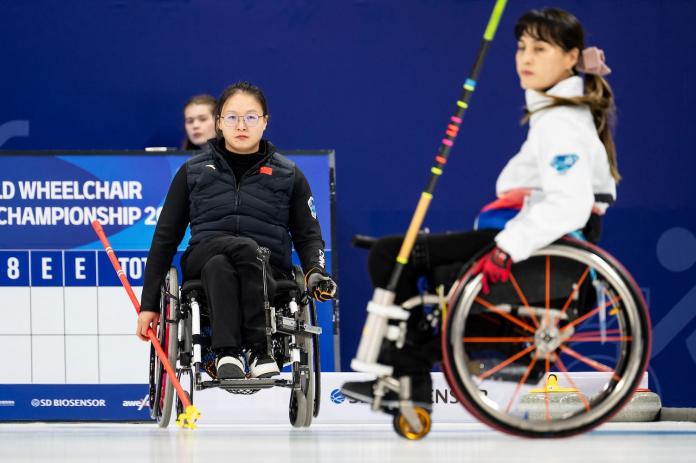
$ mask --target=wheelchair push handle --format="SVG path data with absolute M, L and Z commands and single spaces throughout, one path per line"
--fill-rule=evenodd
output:
M 257 250 L 257 259 L 263 263 L 265 264 L 269 262 L 271 252 L 269 248 L 263 246 L 259 246 Z
M 365 235 L 354 235 L 352 239 L 352 243 L 353 247 L 365 249 L 371 249 L 377 241 L 377 238 L 371 236 Z

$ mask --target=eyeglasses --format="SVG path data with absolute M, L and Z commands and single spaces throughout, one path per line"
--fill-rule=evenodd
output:
M 221 117 L 225 126 L 230 127 L 237 127 L 240 120 L 243 120 L 245 125 L 248 127 L 254 127 L 258 124 L 260 119 L 266 115 L 259 115 L 255 113 L 249 113 L 243 116 L 239 116 L 235 114 L 228 114 Z

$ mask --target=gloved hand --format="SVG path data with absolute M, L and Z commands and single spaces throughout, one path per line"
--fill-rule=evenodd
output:
M 472 272 L 472 276 L 482 273 L 483 294 L 489 294 L 489 283 L 506 282 L 509 278 L 511 271 L 512 260 L 506 252 L 496 246 L 493 250 L 483 256 L 474 266 Z
M 318 301 L 323 302 L 331 300 L 335 295 L 337 288 L 336 283 L 327 275 L 321 270 L 317 268 L 314 268 L 305 275 L 305 281 L 307 289 L 311 297 Z

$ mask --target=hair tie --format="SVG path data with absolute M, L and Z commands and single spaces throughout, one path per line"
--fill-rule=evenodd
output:
M 600 76 L 604 76 L 611 73 L 611 69 L 606 65 L 604 51 L 596 47 L 589 47 L 584 49 L 581 54 L 576 65 L 576 69 L 580 72 L 587 74 L 592 74 Z

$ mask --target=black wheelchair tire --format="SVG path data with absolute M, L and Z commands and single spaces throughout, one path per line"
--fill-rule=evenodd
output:
M 308 406 L 307 397 L 303 391 L 299 390 L 292 390 L 290 399 L 289 416 L 291 425 L 298 428 L 307 427 L 306 423 L 308 416 Z
M 312 335 L 311 338 L 312 342 L 314 366 L 314 384 L 313 417 L 317 417 L 320 409 L 321 385 L 321 368 L 319 335 Z M 316 309 L 316 304 L 312 301 L 309 302 L 309 307 L 311 315 L 311 324 L 314 326 L 318 326 L 318 321 Z
M 178 311 L 179 297 L 178 274 L 176 268 L 171 267 L 165 280 L 164 291 L 160 305 L 160 320 L 158 332 L 158 341 L 167 355 L 172 368 L 176 370 L 178 351 Z M 151 360 L 151 368 L 154 367 L 155 388 L 154 403 L 151 412 L 151 417 L 157 421 L 158 427 L 165 428 L 169 425 L 174 402 L 175 390 L 161 362 L 154 352 L 154 347 L 151 346 L 151 359 L 154 354 L 154 362 Z

